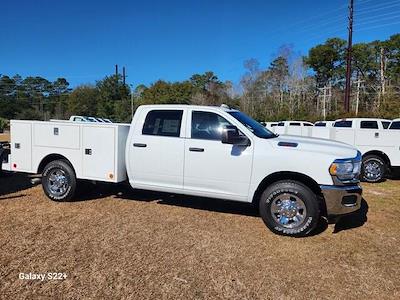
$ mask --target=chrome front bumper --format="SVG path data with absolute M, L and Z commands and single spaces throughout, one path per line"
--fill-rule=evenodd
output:
M 326 207 L 328 216 L 336 216 L 351 213 L 361 208 L 362 192 L 362 188 L 358 185 L 345 186 L 327 185 L 321 185 L 320 187 L 325 200 Z

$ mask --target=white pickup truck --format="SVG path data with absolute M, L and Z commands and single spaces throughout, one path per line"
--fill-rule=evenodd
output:
M 275 127 L 270 130 L 278 134 L 297 135 L 307 137 L 321 138 L 339 141 L 352 145 L 362 152 L 362 164 L 361 179 L 367 182 L 373 183 L 382 181 L 388 173 L 396 169 L 400 168 L 400 131 L 396 130 L 390 129 L 391 121 L 384 119 L 360 118 L 350 118 L 346 119 L 340 119 L 330 124 L 332 126 L 322 126 L 304 127 L 299 131 L 298 127 L 289 126 Z M 393 129 L 396 125 L 395 119 L 392 123 Z
M 361 165 L 361 155 L 354 147 L 338 142 L 311 138 L 278 136 L 240 111 L 224 107 L 191 106 L 185 105 L 150 105 L 138 107 L 131 124 L 72 122 L 11 121 L 11 151 L 4 151 L 0 156 L 4 170 L 41 174 L 44 192 L 51 200 L 66 201 L 74 197 L 78 179 L 102 181 L 115 183 L 127 180 L 133 188 L 254 203 L 258 206 L 261 217 L 270 230 L 276 233 L 291 236 L 307 235 L 314 229 L 322 217 L 328 218 L 354 212 L 360 208 L 362 193 L 358 178 Z

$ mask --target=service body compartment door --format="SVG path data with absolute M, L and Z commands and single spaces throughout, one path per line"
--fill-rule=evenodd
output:
M 112 181 L 115 176 L 115 128 L 102 126 L 83 126 L 82 131 L 83 129 L 83 160 L 82 171 L 84 178 L 105 181 Z
M 80 145 L 80 134 L 79 125 L 75 124 L 61 125 L 63 124 L 52 122 L 40 122 L 33 124 L 33 146 L 47 147 L 69 149 L 79 149 Z
M 31 123 L 17 122 L 11 121 L 11 167 L 12 171 L 32 172 L 32 127 Z

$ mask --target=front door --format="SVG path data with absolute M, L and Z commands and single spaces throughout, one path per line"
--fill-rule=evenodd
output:
M 222 127 L 232 124 L 219 114 L 212 112 L 191 110 L 188 117 L 191 124 L 191 131 L 185 145 L 184 189 L 185 191 L 208 195 L 212 197 L 236 200 L 246 201 L 251 177 L 252 163 L 253 145 L 247 146 L 240 146 L 221 143 Z

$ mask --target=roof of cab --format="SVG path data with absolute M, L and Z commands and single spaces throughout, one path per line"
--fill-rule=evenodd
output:
M 339 121 L 353 121 L 357 120 L 364 121 L 387 121 L 391 122 L 392 121 L 388 119 L 376 118 L 343 118 L 341 119 L 334 120 L 336 121 L 334 122 Z
M 230 107 L 226 105 L 220 106 L 212 106 L 198 105 L 178 104 L 152 104 L 148 105 L 141 105 L 141 107 L 156 108 L 162 109 L 163 108 L 173 108 L 180 109 L 178 108 L 198 109 L 203 109 L 207 108 L 208 109 L 219 110 L 228 112 L 239 111 L 236 109 L 230 108 Z

